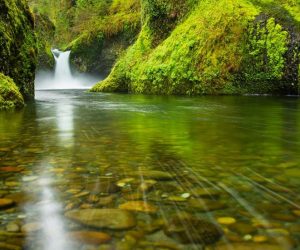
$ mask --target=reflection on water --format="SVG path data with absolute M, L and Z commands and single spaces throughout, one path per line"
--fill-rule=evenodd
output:
M 0 249 L 43 249 L 47 250 L 74 249 L 203 249 L 299 249 L 300 223 L 300 107 L 298 98 L 248 97 L 206 97 L 194 98 L 107 94 L 91 94 L 78 91 L 39 91 L 36 95 L 36 102 L 27 106 L 22 112 L 0 113 Z

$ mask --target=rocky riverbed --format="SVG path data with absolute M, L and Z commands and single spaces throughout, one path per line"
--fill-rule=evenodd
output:
M 161 131 L 164 121 L 161 114 L 168 111 L 167 123 L 175 119 L 183 107 L 195 116 L 194 110 L 199 111 L 202 104 L 190 104 L 190 100 L 178 100 L 180 108 L 170 109 L 170 106 L 155 106 L 152 99 L 142 99 L 142 104 L 139 96 L 130 101 L 126 98 L 126 105 L 114 100 L 115 96 L 102 96 L 98 111 L 88 107 L 91 102 L 94 108 L 100 97 L 95 97 L 82 100 L 82 94 L 73 96 L 47 92 L 47 99 L 27 107 L 23 113 L 13 113 L 5 119 L 11 123 L 0 130 L 0 250 L 32 249 L 37 250 L 129 250 L 133 249 L 162 250 L 224 249 L 255 250 L 299 249 L 300 227 L 299 164 L 297 157 L 297 143 L 282 147 L 255 154 L 250 150 L 262 144 L 252 139 L 251 133 L 242 135 L 240 139 L 244 143 L 244 135 L 252 143 L 244 147 L 245 153 L 241 155 L 235 146 L 238 140 L 226 146 L 209 147 L 212 136 L 193 142 L 184 137 L 178 128 Z M 198 127 L 204 126 L 202 122 L 180 118 L 184 121 L 176 125 L 180 127 L 196 122 Z M 133 119 L 143 119 L 144 128 L 134 126 Z M 225 111 L 217 106 L 208 105 L 219 115 Z M 164 144 L 158 138 L 151 140 L 156 136 L 166 136 Z M 209 122 L 212 118 L 204 110 L 202 116 L 206 115 Z M 201 145 L 205 145 L 208 150 L 200 151 Z M 143 113 L 152 110 L 146 119 Z M 228 128 L 228 121 L 221 125 Z M 241 120 L 235 119 L 235 123 L 241 124 Z M 223 142 L 223 137 L 219 134 L 218 139 Z M 95 120 L 96 113 L 102 117 Z M 37 116 L 32 116 L 34 109 Z M 272 146 L 275 139 L 271 137 Z M 190 150 L 197 147 L 198 151 Z M 150 123 L 157 118 L 156 123 Z M 138 137 L 143 135 L 143 141 Z

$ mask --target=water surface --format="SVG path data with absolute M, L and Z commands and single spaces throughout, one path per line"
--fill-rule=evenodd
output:
M 258 249 L 297 249 L 300 237 L 300 99 L 292 97 L 199 97 L 195 98 L 110 94 L 92 94 L 81 91 L 37 91 L 35 103 L 29 104 L 24 110 L 13 112 L 0 112 L 0 199 L 10 199 L 16 204 L 0 209 L 0 249 L 10 246 L 32 249 L 62 250 L 73 249 L 203 249 Z M 135 221 L 131 226 L 116 229 L 111 226 L 92 226 L 69 215 L 73 212 L 91 209 L 103 210 L 104 208 L 128 211 Z M 107 223 L 112 225 L 114 219 L 107 214 Z M 215 229 L 224 234 L 220 239 Z

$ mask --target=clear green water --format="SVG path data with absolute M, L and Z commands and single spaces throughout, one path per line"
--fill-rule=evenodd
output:
M 36 95 L 36 102 L 17 112 L 0 112 L 0 199 L 10 199 L 16 204 L 0 209 L 0 243 L 0 249 L 11 247 L 32 249 L 193 249 L 224 249 L 271 249 L 299 249 L 300 219 L 300 99 L 291 97 L 202 97 L 196 98 L 109 94 L 90 94 L 79 91 L 38 91 Z M 108 227 L 92 227 L 67 216 L 67 212 L 88 209 L 100 209 L 105 208 L 127 209 L 137 222 L 133 226 L 116 230 Z M 206 241 L 205 222 L 210 222 L 223 229 L 223 237 L 214 239 L 212 245 Z M 98 237 L 82 236 L 83 232 L 105 232 L 105 240 Z M 108 216 L 108 223 L 113 223 L 114 218 Z M 188 240 L 182 240 L 184 234 Z M 97 242 L 91 242 L 95 237 Z

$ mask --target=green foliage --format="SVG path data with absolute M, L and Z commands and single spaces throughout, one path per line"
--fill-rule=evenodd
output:
M 5 110 L 9 109 L 20 108 L 24 106 L 24 102 L 22 94 L 20 93 L 18 88 L 10 77 L 8 77 L 0 73 L 0 110 L 6 109 Z
M 288 32 L 283 30 L 282 26 L 276 23 L 274 18 L 270 18 L 265 22 L 261 21 L 250 26 L 248 30 L 249 33 L 247 38 L 246 49 L 246 55 L 244 58 L 244 62 L 243 75 L 245 83 L 250 85 L 249 87 L 251 90 L 251 84 L 266 84 L 266 87 L 270 89 L 274 88 L 274 84 L 278 83 L 284 76 L 284 70 L 286 62 L 284 56 L 288 49 Z M 258 89 L 256 85 L 254 89 Z

